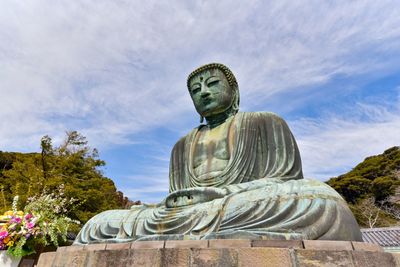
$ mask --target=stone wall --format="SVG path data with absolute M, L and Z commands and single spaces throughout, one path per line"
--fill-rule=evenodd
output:
M 374 266 L 384 267 L 400 266 L 400 255 L 383 252 L 382 248 L 373 244 L 360 242 L 336 241 L 260 240 L 201 240 L 195 241 L 187 240 L 185 241 L 146 241 L 130 243 L 110 244 L 98 244 L 83 246 L 60 247 L 56 252 L 50 252 L 42 254 L 39 260 L 38 267 L 59 266 L 97 266 L 184 266 L 248 266 L 252 267 L 265 266 L 280 266 L 284 267 L 291 266 L 295 267 L 300 266 Z

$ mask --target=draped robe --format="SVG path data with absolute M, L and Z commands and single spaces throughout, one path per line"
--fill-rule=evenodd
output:
M 265 112 L 239 113 L 229 120 L 227 141 L 230 158 L 224 170 L 213 176 L 201 180 L 196 176 L 193 167 L 193 154 L 199 128 L 196 128 L 177 142 L 172 151 L 170 166 L 170 195 L 162 202 L 156 205 L 145 205 L 135 206 L 129 210 L 113 210 L 100 213 L 87 222 L 75 240 L 75 244 L 82 244 L 102 242 L 119 242 L 149 240 L 184 239 L 240 238 L 259 239 L 295 239 L 362 240 L 358 225 L 343 198 L 334 190 L 324 183 L 303 178 L 300 156 L 295 140 L 285 121 L 274 114 Z M 184 205 L 175 205 L 178 197 L 185 198 Z

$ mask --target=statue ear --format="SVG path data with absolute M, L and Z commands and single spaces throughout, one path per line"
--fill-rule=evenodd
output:
M 239 109 L 239 101 L 240 103 L 239 92 L 237 88 L 235 89 L 234 90 L 234 95 L 232 100 L 232 104 L 231 107 L 235 115 L 238 111 Z

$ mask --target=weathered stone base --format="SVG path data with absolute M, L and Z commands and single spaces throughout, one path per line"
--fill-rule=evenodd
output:
M 291 266 L 295 267 L 300 266 L 374 266 L 383 267 L 400 266 L 399 258 L 393 254 L 383 252 L 382 248 L 376 245 L 360 242 L 338 241 L 306 241 L 291 240 L 287 241 L 257 240 L 205 240 L 189 241 L 147 241 L 132 243 L 110 244 L 100 244 L 81 246 L 60 247 L 56 252 L 49 252 L 41 255 L 37 267 L 58 266 L 62 267 L 79 266 L 169 266 L 248 266 L 252 267 L 265 266 L 280 266 L 284 267 Z

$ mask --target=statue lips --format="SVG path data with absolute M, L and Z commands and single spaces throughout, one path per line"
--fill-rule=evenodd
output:
M 215 103 L 215 101 L 212 97 L 208 96 L 204 98 L 203 97 L 201 103 L 203 107 L 203 110 L 208 112 L 209 111 L 213 108 L 212 105 L 214 101 Z
M 207 95 L 203 95 L 200 102 L 202 105 L 204 110 L 208 112 L 213 111 L 220 110 L 224 110 L 226 109 L 224 101 L 224 94 L 222 94 L 222 91 L 212 90 L 210 90 Z M 230 101 L 231 100 L 231 96 L 229 96 Z
M 213 100 L 211 97 L 206 97 L 208 98 L 204 98 L 202 101 L 202 104 L 206 106 L 206 105 L 210 104 Z

